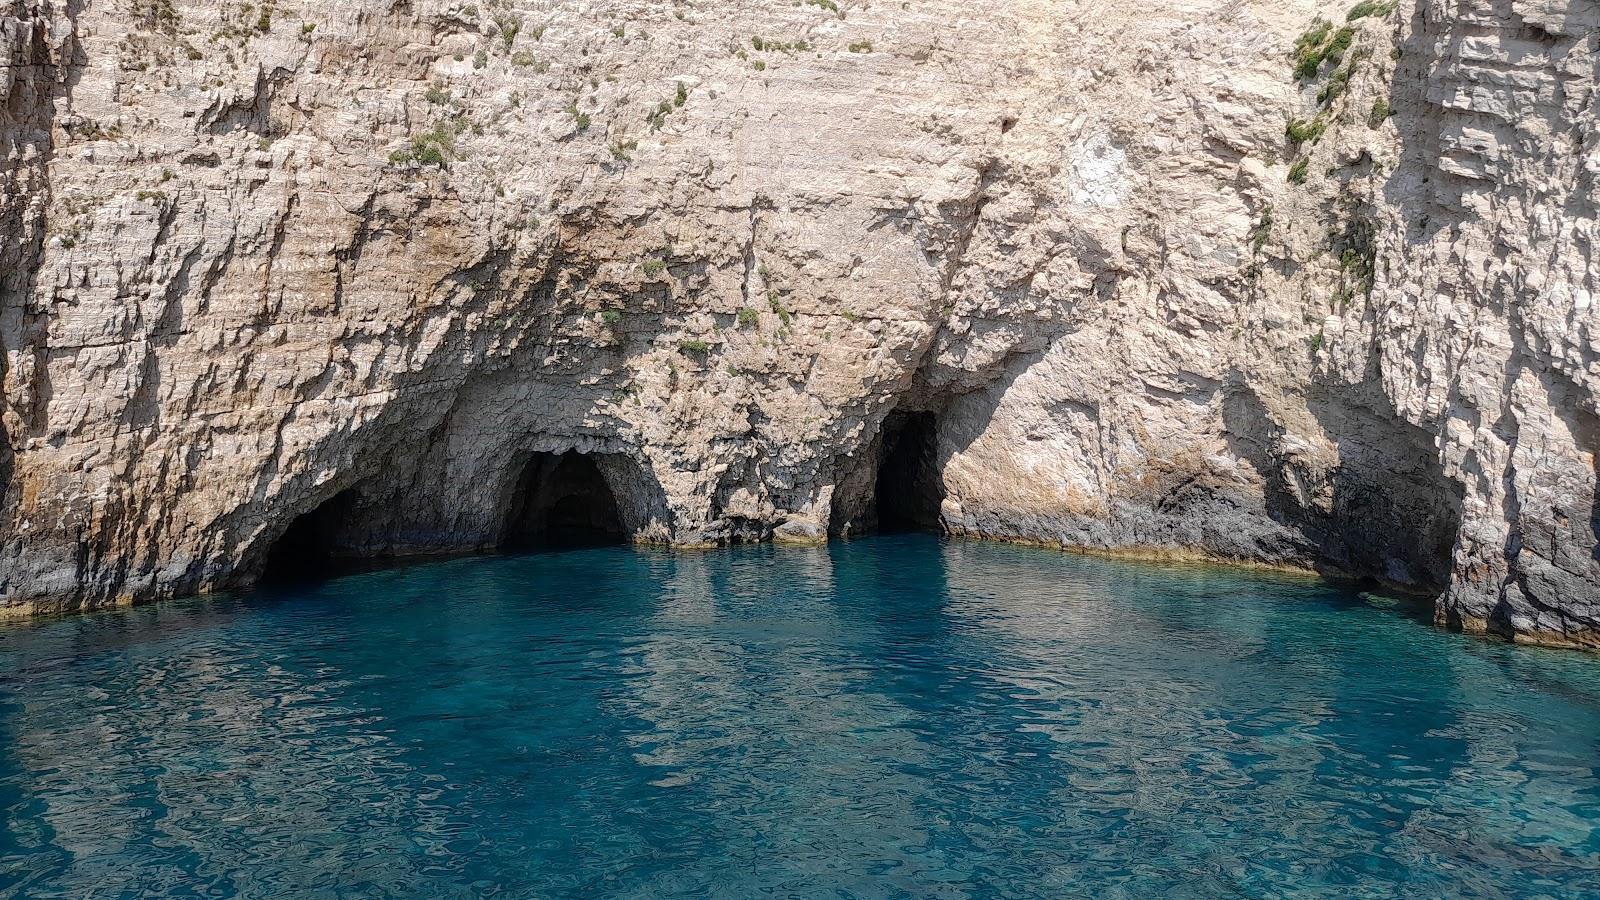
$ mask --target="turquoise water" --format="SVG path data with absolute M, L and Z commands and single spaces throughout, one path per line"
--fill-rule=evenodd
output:
M 1443 633 L 1353 591 L 1297 579 L 1121 564 L 1033 549 L 912 537 L 882 537 L 807 551 L 751 547 L 698 555 L 611 549 L 447 562 L 351 576 L 300 590 L 176 602 L 0 629 L 0 896 L 541 897 L 1600 896 L 1600 656 L 1514 647 Z

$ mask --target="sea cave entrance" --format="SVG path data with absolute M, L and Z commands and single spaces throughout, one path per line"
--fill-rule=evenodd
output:
M 944 490 L 937 454 L 937 420 L 932 412 L 895 412 L 885 420 L 873 495 L 877 532 L 941 532 L 941 512 Z
M 341 557 L 338 552 L 340 534 L 356 505 L 357 496 L 355 490 L 346 490 L 325 501 L 314 509 L 296 518 L 269 549 L 260 580 L 265 583 L 287 583 L 314 580 L 333 574 Z
M 535 452 L 523 466 L 509 501 L 501 545 L 508 550 L 594 546 L 621 543 L 627 538 L 615 497 L 594 456 L 573 451 L 561 453 Z

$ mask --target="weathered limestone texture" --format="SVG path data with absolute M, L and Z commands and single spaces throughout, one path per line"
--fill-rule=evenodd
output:
M 322 507 L 338 550 L 358 556 L 463 551 L 498 547 L 529 459 L 575 450 L 595 457 L 634 539 L 687 545 L 823 539 L 873 528 L 877 472 L 911 420 L 927 447 L 930 500 L 947 531 L 1111 552 L 1203 557 L 1344 572 L 1435 596 L 1441 623 L 1533 641 L 1600 647 L 1600 516 L 1595 506 L 1600 390 L 1595 240 L 1600 6 L 1592 0 L 1448 0 L 1350 5 L 1322 0 L 785 2 L 770 0 L 451 0 L 231 3 L 212 0 L 0 0 L 0 597 L 11 612 L 87 607 L 251 583 L 291 522 Z

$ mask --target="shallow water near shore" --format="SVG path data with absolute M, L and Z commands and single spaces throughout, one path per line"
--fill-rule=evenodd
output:
M 687 554 L 622 548 L 455 560 L 341 577 L 315 586 L 189 600 L 0 628 L 0 896 L 573 897 L 1551 896 L 1595 896 L 1600 887 L 1600 656 L 1511 646 L 1442 632 L 1346 587 L 1258 573 L 1146 565 L 917 535 L 881 537 L 804 550 L 755 547 Z

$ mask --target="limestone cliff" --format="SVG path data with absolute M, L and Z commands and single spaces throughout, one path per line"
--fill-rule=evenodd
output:
M 317 511 L 330 546 L 356 556 L 477 550 L 505 543 L 530 474 L 569 450 L 596 461 L 627 535 L 674 544 L 813 540 L 870 529 L 882 513 L 873 488 L 890 462 L 948 531 L 1088 548 L 1315 567 L 1427 592 L 1444 623 L 1552 643 L 1600 646 L 1595 462 L 1600 440 L 1595 290 L 1597 4 L 1588 0 L 1430 0 L 1412 5 L 1283 0 L 949 2 L 552 0 L 216 3 L 212 0 L 0 0 L 0 492 L 0 592 L 14 611 L 80 607 L 250 583 L 290 525 Z

